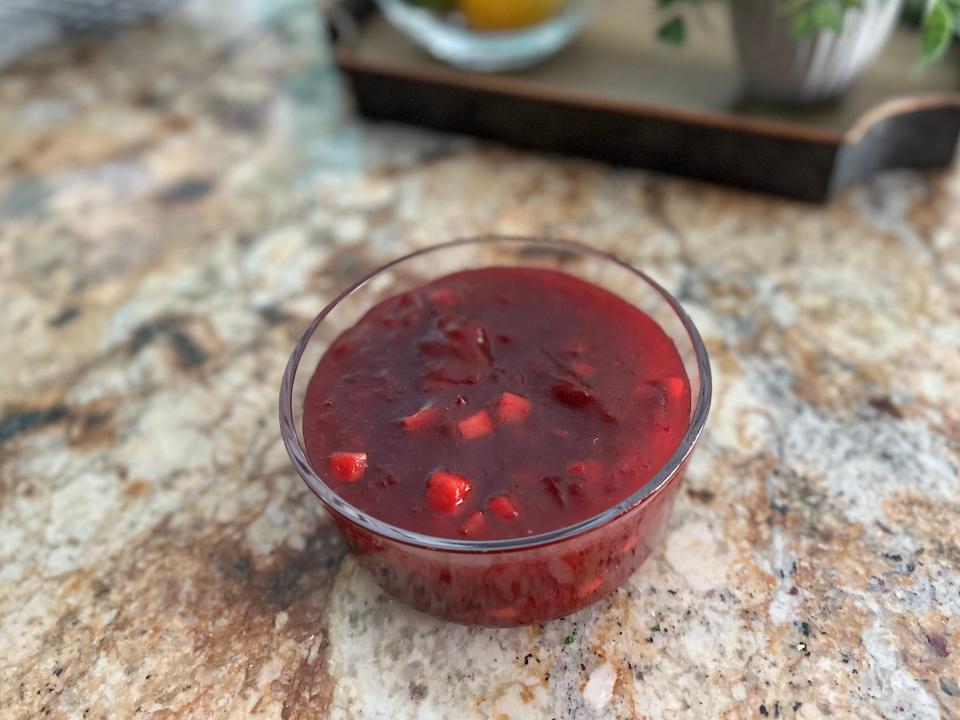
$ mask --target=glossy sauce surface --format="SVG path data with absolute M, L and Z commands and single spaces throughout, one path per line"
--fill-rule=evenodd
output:
M 570 525 L 605 510 L 642 486 L 669 459 L 688 427 L 691 389 L 674 343 L 648 315 L 604 289 L 559 271 L 513 267 L 493 267 L 456 273 L 380 302 L 329 347 L 309 382 L 304 411 L 304 434 L 309 459 L 318 473 L 345 501 L 390 524 L 430 535 L 472 539 L 508 538 L 540 533 Z

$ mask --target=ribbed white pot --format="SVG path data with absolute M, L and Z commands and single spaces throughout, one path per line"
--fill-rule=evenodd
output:
M 902 0 L 863 0 L 863 10 L 852 9 L 845 12 L 843 33 L 824 30 L 802 37 L 793 37 L 792 18 L 784 13 L 783 6 L 778 0 L 732 0 L 730 5 L 734 37 L 741 69 L 748 94 L 755 98 L 793 104 L 813 103 L 832 99 L 846 91 L 876 57 L 888 39 L 900 14 Z

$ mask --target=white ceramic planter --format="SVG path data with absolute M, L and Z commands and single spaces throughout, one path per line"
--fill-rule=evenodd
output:
M 826 29 L 797 39 L 792 33 L 792 18 L 784 14 L 782 4 L 776 0 L 733 0 L 730 5 L 734 38 L 747 93 L 753 98 L 791 104 L 809 104 L 833 99 L 844 92 L 872 62 L 885 44 L 900 14 L 902 0 L 863 0 L 863 10 L 848 10 L 844 17 L 844 31 L 839 34 Z

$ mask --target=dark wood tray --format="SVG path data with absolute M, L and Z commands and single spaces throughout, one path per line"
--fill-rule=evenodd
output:
M 329 17 L 337 63 L 351 87 L 359 111 L 364 115 L 486 137 L 537 150 L 568 153 L 814 201 L 826 201 L 843 188 L 890 167 L 942 167 L 951 164 L 960 131 L 960 52 L 956 51 L 921 74 L 917 69 L 919 41 L 913 29 L 900 28 L 870 71 L 841 102 L 812 110 L 783 110 L 746 103 L 741 99 L 738 74 L 723 6 L 707 4 L 703 24 L 681 50 L 663 45 L 654 39 L 655 16 L 634 0 L 606 0 L 574 44 L 538 67 L 519 72 L 491 75 L 460 71 L 436 62 L 393 27 L 366 0 L 341 0 Z

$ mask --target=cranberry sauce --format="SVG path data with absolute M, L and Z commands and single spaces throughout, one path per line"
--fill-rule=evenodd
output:
M 606 510 L 641 487 L 671 456 L 689 426 L 690 386 L 674 343 L 648 315 L 610 292 L 560 271 L 515 267 L 494 267 L 460 272 L 382 301 L 333 343 L 318 364 L 306 394 L 303 428 L 309 459 L 320 476 L 346 501 L 384 522 L 429 535 L 480 540 L 519 537 L 564 527 Z

